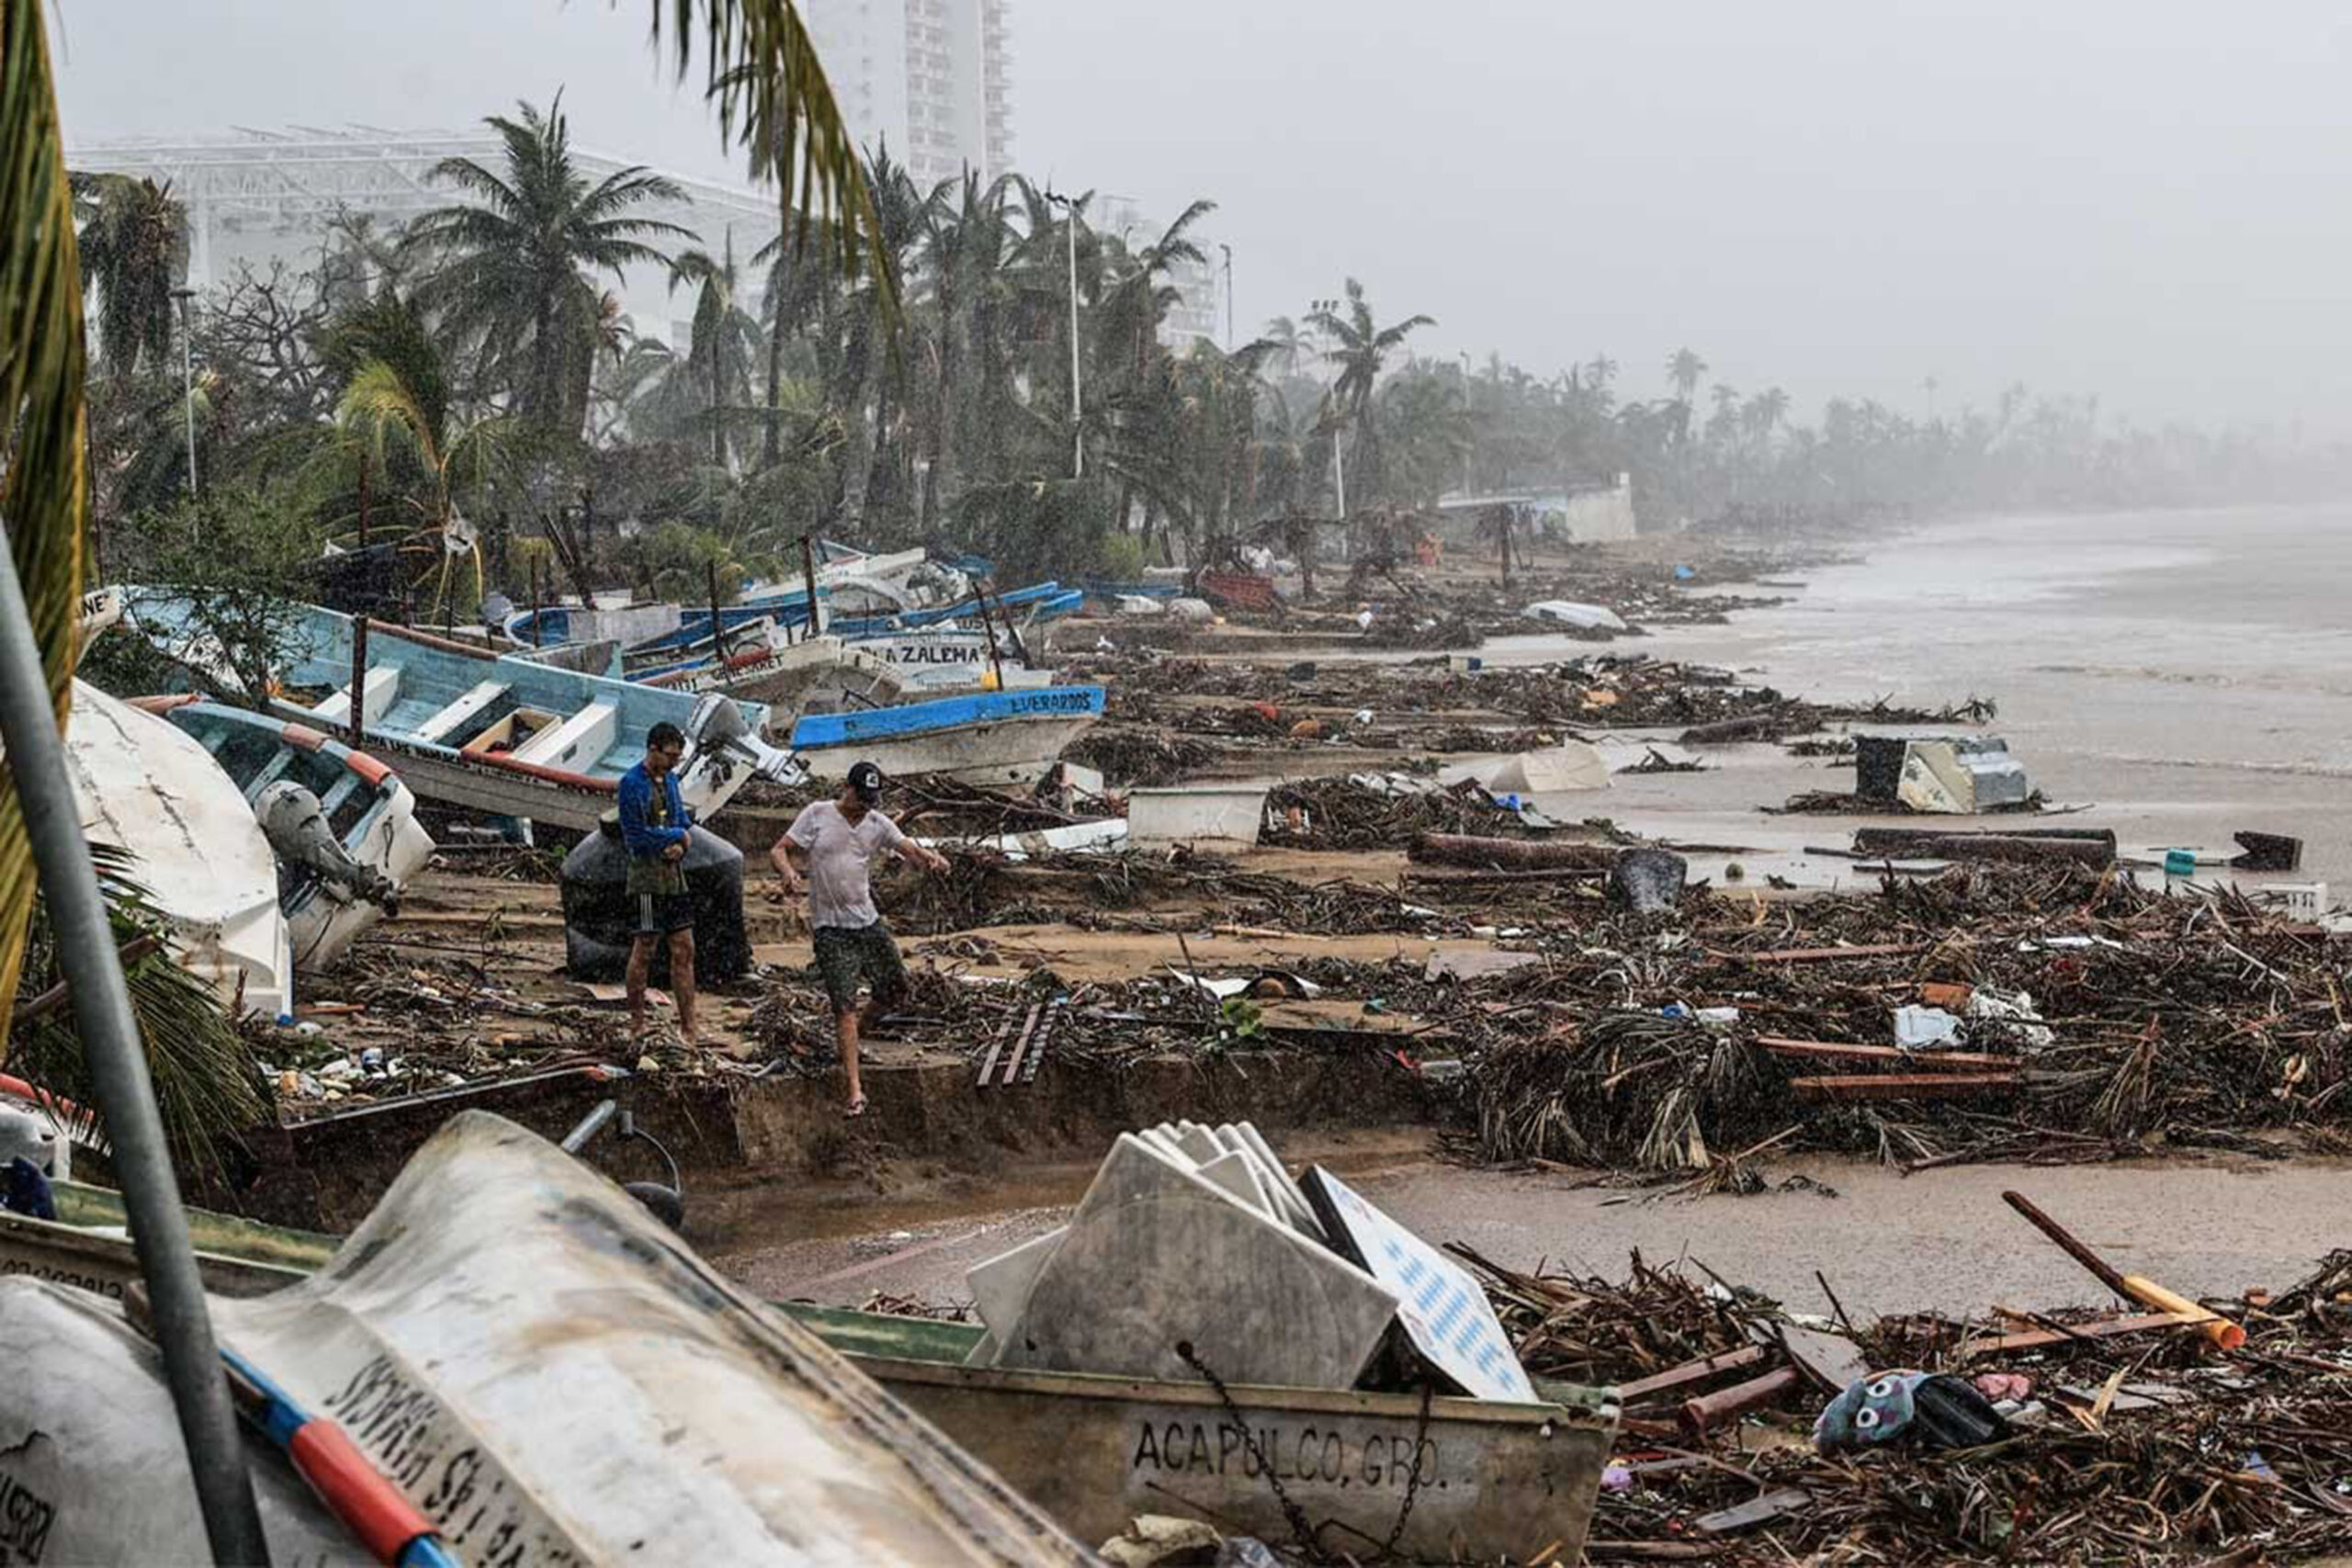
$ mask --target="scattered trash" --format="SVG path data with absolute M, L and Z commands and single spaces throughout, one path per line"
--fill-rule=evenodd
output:
M 1963 1038 L 1962 1020 L 1939 1009 L 1909 1004 L 1895 1010 L 1894 1017 L 1894 1036 L 1898 1046 L 1905 1050 L 1922 1050 L 1960 1043 Z

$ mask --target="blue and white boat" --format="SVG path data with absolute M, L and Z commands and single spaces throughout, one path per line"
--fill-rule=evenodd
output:
M 758 739 L 770 718 L 766 705 L 582 674 L 372 620 L 358 698 L 367 750 L 387 759 L 419 796 L 499 816 L 591 830 L 613 806 L 618 778 L 642 757 L 649 729 L 664 720 L 679 726 L 690 741 L 680 786 L 698 818 L 713 817 L 754 773 L 790 778 L 789 759 Z M 301 605 L 278 648 L 268 706 L 274 713 L 330 731 L 348 730 L 353 701 L 353 621 L 334 611 Z M 127 619 L 168 656 L 232 685 L 183 598 L 130 590 Z
M 1078 735 L 1102 716 L 1105 693 L 1099 685 L 1069 685 L 1023 691 L 979 693 L 862 711 L 804 716 L 791 728 L 790 743 L 795 761 L 819 778 L 841 778 L 856 761 L 873 761 L 888 775 L 938 773 L 978 784 L 1026 784 L 1042 777 Z
M 400 894 L 434 854 L 435 843 L 415 818 L 415 797 L 388 765 L 304 724 L 186 694 L 139 699 L 135 705 L 160 716 L 199 744 L 243 794 L 278 861 L 278 900 L 298 971 L 329 967 L 363 932 L 397 909 Z

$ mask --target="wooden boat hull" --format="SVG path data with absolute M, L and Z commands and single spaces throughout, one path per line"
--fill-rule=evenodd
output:
M 1618 1423 L 1618 1405 L 1609 1392 L 1579 1390 L 1573 1404 L 1519 1404 L 1456 1398 L 1431 1399 L 1425 1426 L 1418 1395 L 1247 1387 L 1230 1389 L 1240 1424 L 1206 1384 L 960 1365 L 983 1331 L 978 1326 L 791 1305 L 788 1310 L 1085 1541 L 1110 1540 L 1137 1513 L 1194 1514 L 1226 1529 L 1284 1543 L 1292 1535 L 1273 1483 L 1326 1529 L 1321 1545 L 1370 1559 L 1396 1527 L 1409 1491 L 1414 1504 L 1396 1550 L 1414 1561 L 1531 1561 L 1549 1544 L 1559 1562 L 1577 1562 Z
M 655 723 L 671 722 L 694 738 L 701 697 L 630 682 L 587 676 L 413 629 L 370 621 L 368 668 L 357 697 L 368 751 L 390 760 L 415 795 L 474 810 L 590 830 L 613 806 L 617 779 L 642 757 L 645 736 Z M 285 688 L 330 694 L 322 701 L 302 703 L 285 694 L 271 699 L 272 712 L 332 733 L 348 727 L 355 694 L 350 689 L 354 623 L 335 612 L 306 606 L 288 629 L 277 674 Z M 750 775 L 752 768 L 736 758 L 690 749 L 681 786 L 698 818 L 711 818 Z M 189 631 L 188 607 L 169 595 L 134 591 L 133 610 L 144 635 L 182 662 L 204 663 L 202 638 Z M 742 703 L 740 715 L 752 734 L 769 719 L 763 705 Z
M 789 742 L 797 760 L 817 778 L 841 778 L 856 761 L 873 761 L 888 775 L 941 774 L 979 784 L 1023 784 L 1040 778 L 1075 738 L 1101 716 L 1104 696 L 1101 687 L 1067 686 L 946 698 L 859 713 L 804 716 L 794 726 Z

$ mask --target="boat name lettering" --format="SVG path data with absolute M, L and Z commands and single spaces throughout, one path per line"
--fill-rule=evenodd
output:
M 0 1471 L 0 1568 L 13 1568 L 41 1563 L 56 1513 L 56 1504 L 33 1493 L 12 1474 Z
M 0 1277 L 19 1276 L 66 1285 L 110 1299 L 120 1300 L 124 1294 L 124 1284 L 120 1279 L 105 1277 L 17 1257 L 0 1257 Z
M 1266 1426 L 1248 1434 L 1229 1421 L 1145 1422 L 1139 1423 L 1130 1472 L 1182 1473 L 1257 1479 L 1271 1465 L 1275 1480 L 1347 1483 L 1402 1489 L 1408 1485 L 1418 1458 L 1423 1485 L 1435 1482 L 1442 1472 L 1440 1447 L 1434 1439 L 1421 1438 L 1418 1449 L 1409 1428 L 1392 1434 L 1314 1427 Z
M 509 1483 L 433 1393 L 412 1381 L 389 1355 L 378 1355 L 357 1369 L 343 1388 L 322 1404 L 322 1412 L 338 1420 L 402 1492 L 415 1499 L 463 1560 L 478 1568 L 579 1568 L 582 1559 Z
M 1084 713 L 1092 711 L 1092 694 L 1087 688 L 1052 688 L 1012 695 L 1006 705 L 1007 712 L 1018 714 L 1041 713 Z
M 978 644 L 886 644 L 891 662 L 909 664 L 978 664 L 981 660 L 982 650 Z

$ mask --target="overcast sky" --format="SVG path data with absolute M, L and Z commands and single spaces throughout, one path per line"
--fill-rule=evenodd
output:
M 1677 0 L 1669 5 L 1526 0 L 1012 0 L 1018 162 L 1062 185 L 1126 194 L 1166 214 L 1197 195 L 1220 203 L 1210 234 L 1234 246 L 1241 332 L 1360 276 L 1384 318 L 1425 311 L 1439 321 L 1414 341 L 1430 354 L 1499 352 L 1542 376 L 1606 351 L 1633 395 L 1659 395 L 1665 355 L 1686 343 L 1743 392 L 1782 384 L 1806 414 L 1839 391 L 1923 412 L 1932 375 L 1943 409 L 1990 402 L 2004 383 L 2101 394 L 2105 408 L 2147 422 L 2181 417 L 2352 434 L 2352 6 L 2327 0 Z M 699 100 L 673 91 L 644 47 L 647 0 L 50 0 L 62 34 L 64 107 L 72 140 L 291 123 L 453 126 L 565 85 L 578 141 L 688 173 L 724 177 L 730 168 Z

